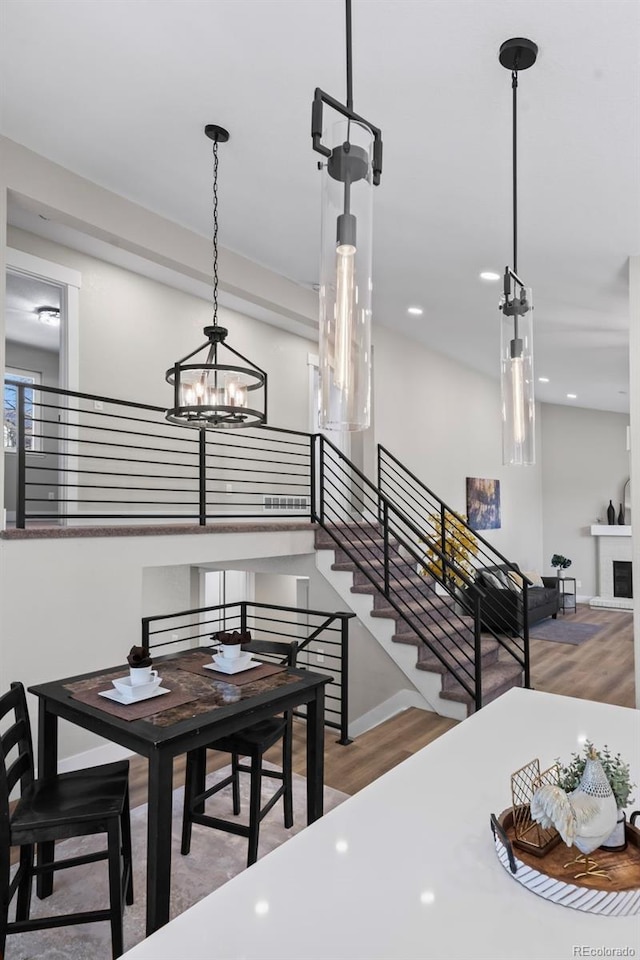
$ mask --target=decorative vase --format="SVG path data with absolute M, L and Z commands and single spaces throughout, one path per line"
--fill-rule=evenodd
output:
M 610 836 L 601 845 L 601 849 L 615 852 L 624 850 L 627 846 L 626 831 L 626 813 L 622 810 L 618 808 L 618 817 L 616 825 Z
M 625 523 L 625 519 L 623 506 L 624 505 L 620 504 L 620 508 L 618 516 L 618 524 L 620 525 L 624 525 Z
M 615 513 L 615 509 L 610 499 L 609 505 L 607 509 L 607 517 L 608 525 L 615 525 L 615 519 L 616 521 Z

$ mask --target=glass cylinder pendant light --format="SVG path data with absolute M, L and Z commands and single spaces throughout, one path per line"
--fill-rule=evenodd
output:
M 503 293 L 499 306 L 501 313 L 501 385 L 503 465 L 533 465 L 535 461 L 535 408 L 533 362 L 532 292 L 518 276 L 517 163 L 517 102 L 518 72 L 532 66 L 536 61 L 538 49 L 534 42 L 524 38 L 514 38 L 503 42 L 499 54 L 500 63 L 512 73 L 512 133 L 513 193 L 513 267 L 505 267 Z
M 226 429 L 259 425 L 266 422 L 267 402 L 267 377 L 266 373 L 226 343 L 228 331 L 217 323 L 218 303 L 218 144 L 229 139 L 229 133 L 221 127 L 212 124 L 205 127 L 205 135 L 213 141 L 214 170 L 213 187 L 213 309 L 212 324 L 204 328 L 206 341 L 166 371 L 166 380 L 174 388 L 174 406 L 166 412 L 166 420 L 191 427 Z
M 319 165 L 322 172 L 322 210 L 320 288 L 320 428 L 342 431 L 359 431 L 369 428 L 371 402 L 372 234 L 373 186 L 379 184 L 382 164 L 382 140 L 380 130 L 353 112 L 351 57 L 351 0 L 346 0 L 347 72 L 347 104 L 343 105 L 319 89 L 315 91 L 312 118 L 313 148 L 327 158 L 327 162 Z M 343 117 L 326 131 L 323 127 L 323 106 L 324 102 Z

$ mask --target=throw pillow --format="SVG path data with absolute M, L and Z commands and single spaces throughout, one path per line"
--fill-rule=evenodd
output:
M 495 575 L 501 584 L 504 588 L 511 589 L 512 585 L 512 582 L 509 578 L 506 571 L 502 570 L 496 570 Z
M 482 580 L 486 585 L 495 589 L 503 589 L 503 585 L 496 575 L 485 570 L 482 574 Z
M 523 585 L 523 577 L 519 574 L 513 571 L 509 571 L 508 575 L 513 585 L 521 592 Z
M 536 571 L 524 571 L 524 575 L 531 581 L 531 585 L 538 587 L 543 587 L 544 585 L 541 575 Z

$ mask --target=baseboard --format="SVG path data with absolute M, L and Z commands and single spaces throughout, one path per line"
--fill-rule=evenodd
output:
M 58 773 L 64 773 L 113 762 L 119 760 L 128 758 L 134 755 L 131 751 L 115 743 L 105 743 L 105 744 L 71 756 L 58 762 Z
M 416 691 L 402 690 L 349 724 L 349 737 L 357 737 L 385 721 L 411 707 L 415 707 L 426 710 L 426 700 Z

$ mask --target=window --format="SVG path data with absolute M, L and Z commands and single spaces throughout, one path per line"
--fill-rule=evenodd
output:
M 36 372 L 7 368 L 5 373 L 4 392 L 4 452 L 16 452 L 18 437 L 18 397 L 19 389 L 16 384 L 7 382 L 8 379 L 31 385 L 36 385 L 40 383 L 40 374 Z M 37 419 L 34 419 L 34 407 L 36 391 L 32 388 L 27 387 L 24 392 L 25 398 L 25 450 L 37 453 L 40 449 L 40 440 Z

